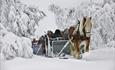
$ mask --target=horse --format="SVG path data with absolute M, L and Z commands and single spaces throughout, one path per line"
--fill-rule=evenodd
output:
M 68 31 L 69 35 L 68 33 L 68 37 L 70 41 L 70 55 L 76 57 L 74 58 L 79 58 L 80 56 L 80 47 L 79 49 L 80 41 L 79 36 L 78 36 L 74 34 L 73 36 L 73 33 L 75 29 L 75 27 L 71 26 Z
M 86 21 L 86 18 L 84 16 L 83 18 L 80 22 L 79 29 L 80 36 L 86 36 L 85 32 L 84 25 Z
M 90 35 L 91 31 L 92 24 L 91 21 L 91 17 L 83 17 L 82 21 L 79 23 L 81 24 L 76 26 L 78 27 L 72 26 L 69 28 L 69 32 L 68 36 L 70 40 L 70 44 L 71 42 L 70 47 L 70 55 L 71 55 L 78 59 L 81 58 L 80 54 L 86 52 L 90 51 L 89 50 L 90 37 L 91 33 Z M 84 42 L 86 44 L 81 44 Z
M 87 45 L 86 46 L 85 50 L 83 51 L 88 52 L 89 52 L 90 47 L 89 46 L 90 41 L 91 31 L 92 26 L 91 17 L 87 17 L 87 16 L 83 18 L 83 22 L 81 24 L 82 26 L 80 27 L 83 29 L 81 29 L 84 34 L 83 38 L 82 36 L 81 39 L 82 40 L 84 41 L 85 40 Z M 83 24 L 84 25 L 82 25 L 82 24 Z M 79 28 L 79 30 L 80 30 L 80 29 Z M 80 33 L 81 33 L 81 32 L 80 31 Z

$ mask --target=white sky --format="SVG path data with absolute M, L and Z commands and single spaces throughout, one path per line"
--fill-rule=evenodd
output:
M 80 5 L 81 2 L 86 1 L 90 1 L 88 0 L 22 0 L 20 1 L 26 4 L 32 5 L 39 6 L 39 8 L 47 10 L 47 9 L 50 4 L 54 4 L 58 5 L 62 7 L 70 8 L 73 7 L 78 7 L 76 6 Z

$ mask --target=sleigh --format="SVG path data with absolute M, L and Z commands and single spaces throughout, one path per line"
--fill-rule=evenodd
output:
M 60 40 L 59 38 L 55 38 L 49 39 L 48 37 L 48 42 L 47 55 L 49 57 L 58 57 L 62 55 L 63 54 L 69 54 L 70 50 L 69 52 L 69 41 L 67 40 Z

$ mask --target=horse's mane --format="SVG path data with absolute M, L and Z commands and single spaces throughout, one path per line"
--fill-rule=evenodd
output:
M 84 25 L 86 21 L 86 17 L 83 17 L 82 24 Z

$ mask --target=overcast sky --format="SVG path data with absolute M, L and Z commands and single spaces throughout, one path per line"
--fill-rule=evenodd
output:
M 88 0 L 21 0 L 23 3 L 32 5 L 39 6 L 41 9 L 48 8 L 48 7 L 50 4 L 54 4 L 58 5 L 62 7 L 67 7 L 65 8 L 69 7 L 67 8 L 76 7 L 82 2 L 85 1 L 90 1 Z

